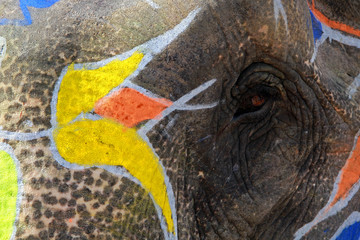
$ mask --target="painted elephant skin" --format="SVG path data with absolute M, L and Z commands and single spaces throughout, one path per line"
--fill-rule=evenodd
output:
M 355 2 L 316 0 L 280 0 L 258 1 L 239 0 L 199 1 L 99 1 L 69 0 L 49 1 L 31 0 L 9 1 L 0 4 L 0 142 L 1 178 L 10 180 L 0 182 L 0 208 L 1 234 L 7 239 L 353 239 L 359 239 L 360 215 L 359 211 L 360 147 L 358 140 L 360 124 L 360 29 L 359 3 Z

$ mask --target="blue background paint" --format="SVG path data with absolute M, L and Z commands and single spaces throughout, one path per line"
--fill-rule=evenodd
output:
M 32 21 L 30 13 L 28 9 L 28 7 L 41 8 L 48 8 L 60 0 L 20 0 L 20 7 L 24 16 L 24 20 L 14 19 L 0 19 L 0 25 L 17 25 L 24 26 L 32 24 Z
M 360 222 L 357 222 L 352 225 L 344 229 L 340 235 L 335 239 L 337 240 L 358 240 L 360 237 Z
M 313 31 L 314 41 L 314 42 L 319 39 L 320 39 L 323 33 L 322 28 L 321 22 L 316 19 L 316 18 L 310 10 L 310 12 L 311 18 Z

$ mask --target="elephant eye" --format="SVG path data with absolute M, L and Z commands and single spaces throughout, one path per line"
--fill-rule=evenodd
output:
M 263 105 L 265 101 L 264 97 L 261 95 L 256 95 L 252 97 L 251 100 L 252 104 L 254 107 L 258 107 Z
M 238 120 L 242 119 L 243 115 L 247 119 L 249 117 L 254 120 L 257 118 L 260 118 L 269 111 L 277 97 L 277 91 L 270 87 L 262 85 L 254 88 L 250 90 L 250 89 L 243 94 L 239 94 L 238 96 L 234 96 L 236 100 L 236 108 L 234 112 L 233 120 L 237 121 Z

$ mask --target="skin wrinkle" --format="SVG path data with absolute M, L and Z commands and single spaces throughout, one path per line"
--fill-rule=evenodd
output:
M 312 196 L 308 205 L 307 209 L 303 211 L 303 219 L 304 219 L 311 213 L 310 209 L 312 205 L 311 203 L 313 202 L 315 198 L 315 194 L 309 194 Z M 314 193 L 317 185 L 316 183 L 310 186 L 309 190 L 306 190 L 306 193 L 309 193 L 313 188 Z M 305 177 L 307 178 L 303 178 L 303 180 L 308 179 L 308 181 L 306 181 L 306 189 L 309 185 L 310 180 L 310 177 Z M 313 170 L 309 170 L 308 173 L 309 176 L 313 176 L 314 175 L 313 171 L 315 170 L 311 169 Z M 307 200 L 306 199 L 305 197 L 303 201 Z M 308 194 L 304 195 L 307 196 L 308 196 Z M 317 179 L 319 178 L 314 178 Z M 312 218 L 311 216 L 310 219 Z M 307 222 L 306 220 L 305 222 Z
M 240 140 L 239 145 L 241 145 L 240 152 L 240 156 L 243 156 L 242 158 L 240 157 L 240 159 L 241 173 L 244 184 L 248 194 L 252 201 L 256 202 L 256 194 L 252 194 L 256 191 L 254 191 L 249 172 L 249 157 L 247 149 L 248 145 L 248 139 L 249 141 L 248 134 L 242 134 L 243 137 L 244 135 L 243 141 L 241 141 Z
M 346 114 L 342 114 L 337 110 L 337 106 L 334 103 L 333 99 L 331 99 L 331 96 L 326 96 L 326 95 L 322 88 L 321 84 L 315 84 L 315 82 L 318 82 L 319 75 L 314 75 L 313 78 L 309 77 L 304 78 L 304 79 L 309 86 L 311 86 L 311 88 L 315 93 L 315 95 L 321 106 L 325 106 L 322 108 L 327 109 L 331 109 L 335 111 L 341 118 L 344 122 L 348 124 L 348 126 L 351 126 L 352 125 L 348 123 L 350 122 L 346 120 L 345 115 Z M 325 111 L 325 115 L 326 114 L 330 111 Z M 326 115 L 327 119 L 331 116 Z M 354 135 L 356 131 L 354 129 Z
M 272 117 L 270 116 L 266 116 L 266 119 L 263 119 L 263 122 L 265 122 L 265 125 L 258 126 L 251 132 L 249 134 L 250 141 L 252 141 L 256 140 L 262 136 L 272 128 L 276 124 L 272 121 L 266 121 L 268 120 Z M 265 130 L 264 128 L 266 126 Z M 256 124 L 259 125 L 261 124 Z
M 305 109 L 302 109 L 302 113 L 304 110 Z M 296 115 L 298 115 L 297 113 Z M 312 121 L 311 120 L 311 122 L 312 122 Z
M 209 7 L 209 8 L 213 17 L 213 18 L 219 27 L 220 31 L 222 34 L 225 41 L 226 50 L 227 49 L 231 49 L 231 44 L 227 41 L 229 41 L 228 35 L 227 37 L 226 32 L 224 27 L 222 24 L 223 20 L 222 22 L 221 18 L 217 12 L 219 10 L 218 8 L 216 12 L 210 4 Z M 230 66 L 227 66 L 227 64 L 225 64 L 225 68 L 227 72 L 228 72 L 231 77 L 232 74 L 230 73 L 236 73 L 236 69 L 237 69 L 233 64 L 234 61 L 231 61 L 230 59 Z M 227 57 L 231 59 L 232 58 L 232 54 L 227 55 Z M 230 78 L 233 79 L 235 78 Z
M 278 208 L 276 209 L 282 209 L 281 213 L 279 213 L 279 215 L 283 215 L 281 214 L 287 209 L 292 209 L 287 206 L 286 207 Z M 276 231 L 273 231 L 273 233 L 274 235 Z M 314 188 L 314 186 L 311 187 Z M 294 210 L 296 209 L 295 207 Z M 265 237 L 268 238 L 270 237 Z M 275 217 L 274 219 L 276 219 Z M 272 223 L 271 225 L 273 225 Z
M 214 215 L 214 211 L 211 206 L 213 206 L 213 204 L 211 204 L 211 200 L 209 200 L 208 197 L 206 202 L 209 204 L 207 204 L 209 211 L 213 214 L 209 217 L 213 217 L 215 216 L 217 223 L 219 222 L 218 218 Z M 227 237 L 222 238 L 221 232 L 220 234 L 218 231 L 216 231 L 216 226 L 215 226 L 212 224 L 214 230 L 218 235 L 220 237 L 223 239 L 228 239 L 230 238 L 225 238 Z M 220 206 L 221 208 L 220 210 L 222 209 L 221 205 L 221 201 L 215 201 L 215 206 Z M 222 222 L 224 218 L 221 218 L 220 217 L 220 222 Z M 225 213 L 226 211 L 219 211 Z M 246 223 L 245 219 L 243 219 L 243 223 L 245 221 Z M 225 218 L 227 220 L 228 222 L 228 218 Z M 221 191 L 223 190 L 219 190 L 219 192 Z M 241 215 L 240 216 L 242 219 Z M 241 232 L 240 230 L 239 232 Z
M 254 198 L 250 192 L 248 185 L 248 181 L 247 180 L 248 174 L 244 173 L 244 169 L 247 169 L 247 165 L 246 161 L 241 161 L 243 160 L 239 157 L 242 155 L 242 147 L 239 147 L 239 152 L 236 156 L 231 159 L 232 161 L 232 166 L 235 166 L 235 164 L 238 164 L 239 166 L 238 174 L 237 174 L 233 171 L 232 171 L 236 180 L 237 180 L 237 183 L 244 183 L 244 185 L 246 192 L 252 201 L 255 201 Z M 244 140 L 245 139 L 241 140 L 243 138 L 239 137 L 239 145 L 244 146 L 246 146 L 246 144 L 241 144 Z M 246 134 L 238 134 L 241 136 L 246 136 Z M 233 160 L 234 158 L 235 160 L 235 161 Z M 243 131 L 246 129 L 242 130 Z
M 307 135 L 307 139 L 304 141 L 308 143 L 304 145 L 304 149 L 303 150 L 305 155 L 307 151 L 309 155 L 309 161 L 313 162 L 313 164 L 316 164 L 316 161 L 310 160 L 310 159 L 314 159 L 314 156 L 310 157 L 311 153 L 310 152 L 315 150 L 311 150 L 309 149 L 314 149 L 314 145 L 312 148 L 312 142 L 315 142 L 314 143 L 319 141 L 319 136 L 317 132 L 315 135 L 310 134 L 311 130 L 317 131 L 321 131 L 321 127 L 313 125 L 319 123 L 320 119 L 319 115 L 324 114 L 322 110 L 313 120 L 311 116 L 310 117 L 310 112 L 316 112 L 320 110 L 321 108 L 317 105 L 319 104 L 312 105 L 315 103 L 306 101 L 307 96 L 305 94 L 305 96 L 300 94 L 301 98 L 304 103 L 302 108 L 301 108 L 300 112 L 296 113 L 292 111 L 290 111 L 293 116 L 295 113 L 295 117 L 301 115 L 302 119 L 301 123 L 309 127 L 305 127 L 305 129 L 311 129 Z M 279 146 L 279 150 L 283 153 L 284 153 L 284 146 Z M 290 97 L 289 100 L 293 99 L 297 99 L 296 102 L 298 101 L 298 97 Z M 292 109 L 296 111 L 299 109 L 293 108 Z M 304 87 L 300 85 L 302 85 L 301 82 L 299 87 Z M 296 121 L 296 124 L 298 124 L 298 121 Z M 305 102 L 304 100 L 305 97 Z M 240 174 L 243 175 L 245 174 Z
M 306 160 L 306 154 L 311 155 L 309 148 L 314 145 L 314 148 L 324 148 L 324 146 L 318 146 L 316 144 L 318 138 L 317 133 L 310 134 L 311 131 L 324 131 L 320 129 L 324 126 L 313 126 L 315 124 L 324 121 L 320 118 L 323 117 L 323 113 L 320 113 L 321 109 L 317 104 L 320 100 L 308 94 L 305 98 L 309 97 L 316 101 L 312 111 L 309 111 L 310 107 L 304 106 L 304 109 L 294 109 L 289 99 L 288 102 L 290 106 L 286 108 L 286 113 L 289 115 L 294 113 L 297 116 L 288 120 L 284 117 L 284 122 L 272 120 L 271 124 L 273 124 L 275 128 L 273 131 L 265 132 L 270 125 L 269 122 L 265 122 L 275 112 L 270 112 L 263 120 L 253 126 L 253 128 L 242 127 L 233 133 L 230 130 L 236 129 L 236 126 L 233 129 L 226 129 L 225 133 L 228 137 L 221 136 L 224 139 L 222 144 L 217 144 L 217 150 L 211 150 L 212 145 L 207 142 L 211 142 L 215 138 L 210 137 L 201 143 L 201 147 L 196 145 L 200 145 L 200 143 L 192 145 L 194 141 L 190 135 L 207 136 L 206 131 L 210 131 L 210 136 L 215 136 L 218 132 L 232 117 L 231 112 L 233 109 L 230 110 L 230 114 L 223 112 L 220 107 L 228 108 L 225 96 L 220 99 L 225 99 L 224 103 L 213 111 L 213 114 L 210 114 L 208 112 L 200 113 L 197 115 L 189 115 L 185 113 L 180 113 L 190 119 L 188 122 L 181 119 L 178 121 L 179 124 L 185 123 L 174 129 L 174 131 L 169 133 L 173 137 L 173 140 L 167 140 L 165 136 L 160 136 L 160 140 L 152 140 L 152 142 L 158 142 L 156 151 L 159 152 L 159 156 L 162 151 L 161 159 L 164 160 L 168 173 L 172 176 L 171 181 L 176 191 L 177 207 L 179 215 L 182 219 L 179 225 L 182 228 L 178 230 L 181 232 L 180 239 L 187 239 L 195 229 L 204 227 L 205 230 L 201 233 L 204 238 L 207 230 L 205 229 L 207 223 L 200 215 L 194 218 L 200 221 L 197 221 L 198 225 L 192 225 L 189 223 L 192 219 L 190 215 L 193 210 L 195 212 L 195 206 L 191 205 L 190 201 L 201 201 L 194 192 L 197 191 L 196 188 L 201 188 L 196 185 L 201 177 L 196 177 L 199 173 L 190 169 L 194 166 L 196 170 L 204 170 L 203 175 L 210 180 L 203 180 L 208 181 L 211 189 L 206 189 L 210 204 L 213 206 L 213 211 L 207 213 L 209 216 L 216 215 L 220 216 L 220 220 L 224 216 L 224 218 L 229 220 L 229 225 L 224 227 L 236 224 L 236 209 L 226 208 L 231 205 L 233 196 L 244 194 L 245 191 L 241 189 L 241 178 L 238 181 L 234 180 L 236 176 L 235 172 L 237 172 L 240 176 L 239 171 L 234 171 L 234 163 L 244 161 L 249 165 L 250 169 L 245 168 L 244 171 L 248 170 L 248 176 L 250 183 L 252 179 L 254 179 L 254 171 L 251 172 L 252 165 L 261 164 L 263 153 L 260 151 L 272 146 L 272 141 L 276 141 L 277 138 L 291 139 L 287 135 L 291 132 L 283 126 L 288 126 L 284 123 L 289 122 L 289 126 L 293 126 L 298 129 L 297 134 L 294 134 L 294 139 L 308 136 L 311 141 L 308 144 L 307 139 L 301 138 L 304 144 L 299 155 L 293 160 L 295 161 L 302 156 L 304 159 L 299 160 Z M 172 48 L 175 48 L 180 53 L 184 52 L 184 55 L 178 57 L 185 60 L 169 60 L 169 66 L 162 68 L 153 68 L 159 66 L 154 64 L 149 69 L 152 69 L 147 72 L 156 71 L 161 72 L 149 80 L 159 81 L 162 85 L 159 91 L 176 97 L 176 94 L 185 91 L 184 89 L 190 89 L 192 85 L 195 85 L 203 80 L 203 75 L 200 74 L 217 75 L 219 77 L 219 84 L 216 86 L 216 90 L 211 90 L 212 95 L 216 91 L 222 92 L 223 96 L 227 93 L 230 85 L 237 81 L 235 77 L 232 77 L 242 71 L 245 67 L 247 67 L 252 61 L 259 61 L 262 60 L 250 55 L 256 50 L 259 56 L 265 49 L 268 54 L 273 54 L 271 49 L 262 46 L 262 44 L 267 44 L 267 42 L 274 43 L 268 40 L 267 38 L 261 39 L 257 44 L 256 47 L 250 45 L 249 41 L 258 41 L 255 38 L 254 40 L 246 40 L 247 39 L 246 33 L 240 33 L 248 30 L 253 31 L 257 27 L 251 24 L 251 19 L 247 20 L 250 17 L 245 15 L 240 10 L 242 10 L 243 6 L 233 6 L 232 4 L 229 8 L 221 6 L 218 15 L 223 16 L 225 10 L 233 11 L 239 14 L 240 16 L 233 20 L 233 26 L 226 27 L 230 21 L 226 22 L 227 17 L 231 18 L 232 16 L 224 16 L 225 21 L 223 22 L 216 21 L 227 29 L 222 29 L 226 42 L 231 44 L 228 46 L 231 52 L 223 49 L 213 50 L 215 53 L 209 58 L 214 58 L 217 53 L 221 54 L 224 57 L 215 64 L 215 66 L 211 69 L 211 67 L 206 68 L 206 66 L 202 70 L 197 69 L 199 65 L 206 64 L 209 62 L 206 60 L 193 61 L 194 59 L 185 54 L 188 48 L 194 51 L 194 55 L 198 56 L 200 59 L 203 54 L 204 45 L 197 46 L 198 42 L 202 41 L 201 37 L 204 35 L 200 34 L 190 39 L 191 35 L 184 35 L 185 40 L 182 40 L 175 44 L 173 47 L 169 46 L 170 52 Z M 303 196 L 303 194 L 308 194 L 302 190 L 297 190 L 295 186 L 289 186 L 289 192 L 295 191 L 297 195 L 287 196 L 287 187 L 284 184 L 279 184 L 280 191 L 284 191 L 286 196 L 280 198 L 273 207 L 270 201 L 269 206 L 274 213 L 283 206 L 286 205 L 289 212 L 284 210 L 284 213 L 288 213 L 289 217 L 291 218 L 291 212 L 301 212 L 304 210 L 294 207 L 299 201 L 295 199 L 291 199 L 293 196 Z M 298 173 L 299 177 L 296 178 L 296 184 L 304 175 L 308 174 L 305 178 L 304 182 L 308 184 L 306 191 L 313 191 L 312 181 L 319 180 L 317 175 L 321 171 L 310 171 L 308 166 L 302 170 L 304 172 Z M 227 150 L 237 148 L 238 144 L 247 144 L 244 148 L 248 153 L 245 160 L 238 149 L 231 151 L 231 154 L 227 153 L 224 158 L 221 158 L 222 153 L 225 153 Z M 321 162 L 325 161 L 323 159 L 317 159 L 317 153 L 309 157 L 307 164 L 313 163 L 315 165 L 311 167 L 312 168 L 317 165 L 320 166 Z M 221 194 L 228 193 L 229 195 L 223 198 L 229 198 L 229 201 L 226 203 L 223 203 L 219 206 L 212 201 L 217 196 L 222 199 Z M 281 212 L 275 217 L 268 214 L 271 222 L 274 222 L 275 229 L 281 229 L 281 221 L 278 219 L 281 215 Z M 219 34 L 211 47 L 213 49 L 219 48 L 225 48 L 225 46 L 221 46 L 223 38 Z M 202 116 L 198 119 L 200 115 L 205 115 L 204 119 L 208 120 L 212 116 L 209 122 L 214 122 L 211 126 L 216 126 L 208 130 L 202 126 L 203 122 L 201 118 L 204 118 Z M 238 134 L 244 134 L 245 136 L 248 136 L 249 131 L 252 130 L 254 132 L 252 136 L 242 142 L 238 140 Z M 282 142 L 273 152 L 272 154 L 278 153 L 289 146 Z M 217 163 L 220 164 L 222 159 L 227 165 L 221 169 L 210 170 L 205 167 L 205 165 L 210 167 L 221 168 Z M 168 70 L 162 70 L 166 68 L 170 69 L 169 72 L 174 69 L 172 74 L 165 76 L 164 81 L 159 76 Z M 274 55 L 277 55 L 277 51 L 281 52 L 282 48 L 280 40 L 283 40 L 286 45 L 290 40 L 279 39 L 279 50 L 274 50 Z M 285 53 L 290 60 L 291 56 L 295 53 L 303 57 L 303 51 L 298 51 L 297 49 L 293 53 Z M 216 157 L 217 163 L 215 162 L 208 163 L 205 161 L 208 160 L 206 157 L 201 156 L 201 153 L 206 153 L 206 155 L 209 155 L 211 161 Z M 303 127 L 300 118 L 304 114 L 304 118 L 308 120 L 310 125 Z M 240 3 L 244 5 L 244 12 L 248 10 L 253 14 L 254 10 L 251 9 L 245 1 Z M 166 84 L 167 78 L 174 75 L 174 80 L 171 79 L 173 86 L 168 87 Z M 269 233 L 264 232 L 264 236 L 275 236 L 274 229 L 269 229 Z M 295 98 L 295 102 L 297 102 L 298 106 L 300 101 L 302 105 L 304 103 L 304 99 L 298 100 L 297 98 L 302 98 L 297 95 L 293 97 Z M 250 227 L 244 227 L 244 233 L 241 233 L 241 236 L 252 231 Z M 306 32 L 296 26 L 289 26 L 289 27 L 299 31 L 300 34 Z M 180 62 L 192 61 L 187 65 L 184 63 L 178 68 L 174 67 Z M 275 56 L 269 63 L 275 62 L 276 65 L 280 57 Z M 300 66 L 295 65 L 293 62 L 292 67 L 301 68 L 303 63 L 302 58 L 299 64 Z M 263 15 L 269 15 L 269 18 L 265 20 L 272 20 L 271 12 L 264 12 Z M 154 89 L 157 87 L 156 84 L 151 84 L 145 82 L 146 85 Z M 257 142 L 259 151 L 257 153 L 250 144 L 256 145 Z M 177 74 L 181 72 L 175 69 L 180 69 L 184 71 L 189 71 L 189 74 Z M 264 134 L 261 139 L 257 139 L 256 135 L 259 135 L 260 138 L 261 130 L 264 130 Z M 193 149 L 198 147 L 199 149 L 195 149 L 196 152 L 194 158 L 192 151 L 189 150 L 189 148 Z M 231 234 L 231 231 L 235 231 L 235 229 L 230 226 L 227 237 Z M 212 42 L 212 33 L 207 32 L 207 28 L 204 34 L 208 34 Z M 315 111 L 320 111 L 318 116 L 311 116 Z M 224 228 L 221 231 L 221 235 L 225 235 L 227 230 Z M 280 173 L 284 173 L 285 177 L 287 177 L 286 173 L 280 168 L 278 170 Z M 274 194 L 269 197 L 276 200 L 278 196 Z M 269 225 L 264 219 L 258 220 L 266 225 Z M 186 129 L 186 133 L 183 133 L 184 126 L 188 125 L 189 129 Z M 258 175 L 259 181 L 263 180 L 263 182 L 267 180 L 265 177 L 261 178 Z M 241 205 L 242 202 L 234 200 L 234 204 Z M 234 195 L 231 193 L 237 186 L 239 189 L 238 191 L 235 191 Z M 215 228 L 221 225 L 221 221 L 217 221 Z M 260 196 L 266 203 L 267 196 Z M 308 135 L 302 135 L 303 131 L 309 131 Z M 192 45 L 192 43 L 181 45 L 184 42 L 196 42 Z M 230 173 L 231 179 L 228 182 L 226 178 Z M 241 47 L 237 44 L 243 42 L 245 46 Z M 230 71 L 231 67 L 228 67 L 230 64 L 236 71 Z M 245 57 L 240 59 L 240 54 L 244 53 Z M 262 209 L 263 203 L 259 203 L 259 209 Z M 181 84 L 181 89 L 173 91 Z M 238 225 L 236 231 L 239 232 L 239 230 L 242 227 Z M 192 34 L 197 30 L 201 31 L 202 28 L 193 30 Z M 216 20 L 208 21 L 212 25 Z M 224 189 L 217 189 L 218 186 L 223 186 Z M 240 197 L 244 199 L 249 199 L 244 195 Z M 253 207 L 256 204 L 249 206 L 257 211 L 259 211 Z M 270 168 L 269 170 L 273 170 L 271 164 L 268 165 Z M 271 161 L 271 156 L 265 156 Z M 245 213 L 244 218 L 250 218 Z M 269 25 L 269 30 L 271 31 L 272 25 Z M 283 219 L 283 223 L 290 222 Z M 299 12 L 302 14 L 308 12 L 304 11 Z M 309 78 L 309 81 L 314 81 L 313 78 Z M 211 28 L 211 30 L 216 29 L 217 26 Z M 310 177 L 315 175 L 314 179 L 310 179 Z M 215 6 L 212 8 L 217 11 L 217 8 Z M 157 134 L 155 129 L 152 134 Z M 269 32 L 270 40 L 272 32 Z M 176 81 L 179 79 L 179 84 L 177 85 Z M 249 24 L 247 26 L 239 23 Z M 254 131 L 253 129 L 259 129 L 259 131 Z M 297 35 L 301 40 L 302 36 Z M 283 108 L 284 106 L 277 105 L 279 107 Z M 299 169 L 302 162 L 299 162 Z M 261 6 L 259 6 L 259 10 L 262 10 Z M 325 171 L 325 167 L 320 170 Z M 266 5 L 267 2 L 260 5 Z M 284 80 L 289 82 L 293 80 Z M 229 9 L 234 7 L 235 10 Z M 206 150 L 213 153 L 205 152 Z M 215 234 L 211 235 L 216 238 Z M 299 41 L 299 45 L 303 42 Z M 313 71 L 310 69 L 305 71 Z M 184 147 L 188 149 L 184 151 Z M 214 174 L 214 176 L 206 176 Z M 292 14 L 289 13 L 289 18 Z M 96 55 L 96 50 L 93 54 Z M 175 62 L 172 66 L 172 61 Z M 286 73 L 288 70 L 283 70 Z M 206 145 L 210 148 L 205 148 Z M 209 226 L 214 226 L 209 223 Z M 245 17 L 239 21 L 240 18 Z M 230 28 L 237 28 L 234 30 Z M 198 160 L 203 157 L 204 159 Z M 252 35 L 254 39 L 255 35 Z M 170 54 L 172 57 L 174 54 Z M 164 122 L 168 120 L 164 119 Z M 260 170 L 261 166 L 258 166 Z M 198 152 L 199 156 L 196 155 Z M 273 117 L 271 119 L 276 119 Z M 301 9 L 301 6 L 298 6 Z M 221 121 L 218 121 L 221 118 Z M 218 212 L 222 213 L 221 215 Z
M 277 230 L 275 231 L 274 229 L 278 229 L 279 227 L 279 225 L 283 226 L 282 224 L 277 224 L 276 226 L 275 219 L 276 219 L 280 216 L 282 216 L 283 220 L 286 216 L 283 216 L 284 212 L 290 209 L 289 207 L 288 209 L 288 205 L 290 202 L 292 194 L 296 193 L 295 192 L 294 190 L 290 195 L 289 193 L 289 197 L 285 197 L 281 202 L 280 206 L 285 203 L 282 202 L 286 202 L 288 204 L 286 204 L 287 206 L 283 208 L 280 209 L 282 210 L 277 213 L 275 211 L 275 214 L 277 214 L 277 217 L 272 219 L 274 220 L 269 224 L 274 225 L 275 225 L 272 230 L 273 234 L 276 232 L 278 232 Z M 267 232 L 262 232 L 260 231 L 262 230 L 257 230 L 255 233 L 256 236 L 256 232 L 260 232 L 261 234 L 265 234 Z M 267 236 L 268 237 L 261 236 L 262 238 L 271 239 L 272 239 L 273 235 L 271 237 Z M 280 207 L 276 206 L 272 209 L 277 209 Z M 255 238 L 257 237 L 252 237 Z
M 206 194 L 201 190 L 198 190 L 201 192 L 201 196 L 199 196 L 202 201 L 195 201 L 201 203 L 200 207 L 203 211 L 200 213 L 204 213 L 207 214 L 208 220 L 213 219 L 214 215 L 211 211 L 209 202 L 208 197 L 207 199 L 204 195 Z M 211 224 L 212 229 L 215 234 L 219 237 L 221 236 L 217 233 L 216 228 L 213 228 L 213 224 Z M 201 227 L 199 233 L 204 232 L 204 236 L 205 236 L 206 232 L 205 230 L 203 231 L 202 230 L 202 228 Z M 200 212 L 200 211 L 196 211 L 196 215 L 198 216 Z M 216 218 L 215 220 L 217 221 Z M 209 213 L 210 211 L 210 215 Z

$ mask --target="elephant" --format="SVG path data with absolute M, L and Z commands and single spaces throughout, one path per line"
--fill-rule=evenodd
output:
M 0 154 L 2 181 L 0 185 L 1 235 L 9 239 L 282 239 L 358 239 L 360 171 L 357 166 L 360 159 L 360 31 L 359 2 L 313 0 L 280 0 L 258 1 L 241 0 L 103 1 L 99 0 L 17 1 L 4 0 L 0 4 Z

